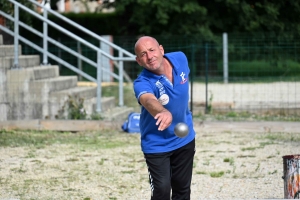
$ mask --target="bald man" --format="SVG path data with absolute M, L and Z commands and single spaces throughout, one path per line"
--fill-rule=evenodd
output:
M 193 162 L 195 151 L 195 132 L 193 126 L 192 115 L 188 107 L 189 97 L 189 83 L 188 78 L 190 71 L 187 59 L 183 52 L 173 52 L 165 54 L 163 46 L 159 44 L 155 38 L 148 36 L 143 36 L 136 41 L 135 48 L 136 60 L 139 65 L 143 67 L 142 71 L 134 82 L 134 91 L 138 102 L 141 106 L 140 128 L 141 132 L 141 146 L 148 168 L 151 192 L 151 200 L 170 200 L 170 196 L 174 200 L 190 199 Z M 187 123 L 189 130 L 188 135 L 182 138 L 178 137 L 174 134 L 174 127 L 181 122 Z

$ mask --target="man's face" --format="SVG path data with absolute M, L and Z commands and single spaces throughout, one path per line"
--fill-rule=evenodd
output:
M 144 37 L 146 38 L 142 38 L 137 42 L 135 50 L 136 56 L 136 60 L 140 66 L 142 66 L 149 70 L 154 72 L 160 69 L 161 65 L 162 66 L 164 51 L 163 47 L 157 43 L 157 41 L 152 38 L 148 37 Z

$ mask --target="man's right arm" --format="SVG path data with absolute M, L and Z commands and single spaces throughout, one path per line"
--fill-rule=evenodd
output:
M 172 121 L 172 114 L 166 109 L 162 106 L 162 105 L 153 94 L 149 93 L 145 93 L 140 96 L 139 101 L 152 116 L 157 120 L 156 125 L 158 125 L 158 130 L 162 131 L 164 130 L 171 125 Z

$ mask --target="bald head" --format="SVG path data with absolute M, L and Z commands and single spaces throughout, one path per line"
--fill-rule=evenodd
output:
M 136 56 L 137 54 L 137 49 L 139 45 L 150 41 L 154 44 L 158 46 L 159 46 L 159 45 L 158 41 L 154 38 L 150 36 L 143 36 L 139 38 L 135 44 L 134 49 Z
M 139 38 L 135 45 L 135 48 L 136 60 L 140 66 L 142 66 L 150 71 L 151 71 L 157 74 L 162 74 L 163 69 L 164 55 L 164 50 L 161 44 L 160 46 L 159 44 L 155 38 L 148 36 L 144 36 L 140 38 Z

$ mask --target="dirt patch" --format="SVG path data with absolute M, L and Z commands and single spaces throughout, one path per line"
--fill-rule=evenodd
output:
M 110 148 L 98 147 L 88 147 L 80 143 L 66 144 L 55 143 L 50 145 L 25 145 L 18 147 L 0 147 L 0 199 L 118 199 L 123 200 L 150 199 L 150 190 L 147 169 L 140 148 L 140 136 L 136 134 L 128 134 L 121 132 L 115 132 L 111 140 L 116 139 L 118 143 L 124 143 L 118 147 Z M 300 133 L 281 132 L 277 133 L 263 132 L 250 132 L 205 130 L 198 124 L 195 128 L 197 132 L 196 141 L 197 147 L 194 164 L 191 199 L 230 199 L 234 198 L 247 199 L 253 199 L 284 198 L 283 165 L 282 156 L 287 155 L 299 154 Z M 102 137 L 100 132 L 89 132 L 90 137 Z

